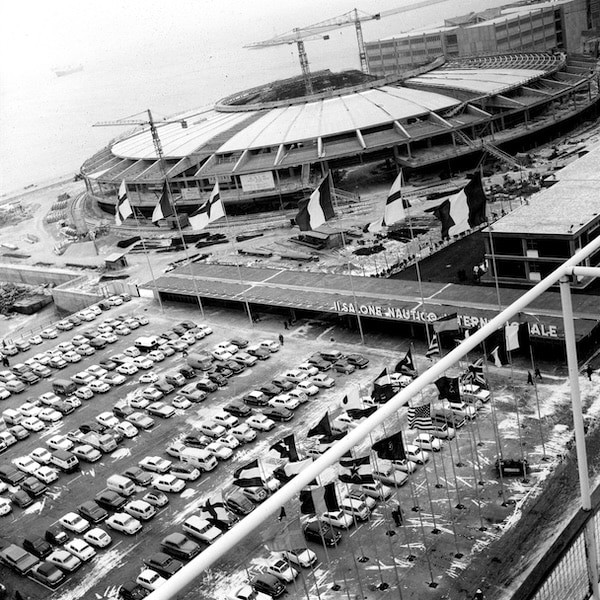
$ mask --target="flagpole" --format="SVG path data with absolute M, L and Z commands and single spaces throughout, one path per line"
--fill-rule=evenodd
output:
M 133 216 L 137 226 L 136 228 L 141 239 L 142 245 L 148 266 L 152 279 L 153 283 L 154 291 L 160 307 L 160 311 L 164 314 L 164 309 L 152 266 L 150 261 L 146 244 L 143 233 L 140 228 L 138 216 L 134 208 L 132 207 Z
M 173 199 L 170 184 L 168 177 L 165 159 L 161 141 L 150 109 L 147 110 L 149 121 L 150 130 L 153 142 L 159 161 L 160 168 L 164 179 L 164 183 L 168 201 L 173 211 L 177 225 L 177 229 L 182 243 L 190 271 L 190 275 L 202 317 L 204 319 L 204 312 L 197 285 L 196 280 L 194 276 L 187 245 L 182 232 L 180 222 L 175 203 Z

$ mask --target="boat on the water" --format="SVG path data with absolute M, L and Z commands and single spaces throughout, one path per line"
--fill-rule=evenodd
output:
M 83 64 L 77 64 L 75 65 L 69 65 L 61 67 L 57 67 L 53 69 L 53 70 L 57 77 L 60 77 L 72 74 L 83 70 Z

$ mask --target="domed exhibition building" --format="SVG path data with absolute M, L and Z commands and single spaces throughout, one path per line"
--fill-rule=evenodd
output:
M 231 212 L 266 209 L 293 204 L 311 192 L 327 170 L 338 171 L 358 164 L 387 161 L 391 167 L 402 168 L 407 178 L 420 169 L 451 173 L 454 167 L 476 162 L 484 151 L 522 150 L 532 146 L 546 132 L 555 134 L 595 112 L 599 96 L 598 72 L 593 58 L 561 52 L 522 52 L 446 60 L 441 58 L 410 73 L 379 78 L 355 70 L 336 74 L 324 70 L 312 75 L 313 94 L 306 95 L 302 77 L 274 82 L 224 98 L 212 108 L 184 113 L 166 123 L 155 123 L 164 159 L 160 160 L 148 125 L 118 137 L 84 163 L 81 169 L 88 193 L 106 213 L 114 214 L 118 188 L 124 180 L 130 201 L 139 214 L 149 217 L 160 196 L 166 174 L 178 211 L 189 214 L 207 199 L 218 180 L 222 199 Z

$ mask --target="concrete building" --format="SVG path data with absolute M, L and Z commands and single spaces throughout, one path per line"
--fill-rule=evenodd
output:
M 600 146 L 557 172 L 557 182 L 549 188 L 531 197 L 528 204 L 523 205 L 484 230 L 486 234 L 486 256 L 489 266 L 488 277 L 493 278 L 496 271 L 499 283 L 513 285 L 533 285 L 546 276 L 582 247 L 600 235 L 600 214 L 598 168 L 600 161 Z M 600 262 L 600 251 L 586 259 L 585 266 L 598 266 Z M 572 284 L 581 288 L 592 282 L 587 278 L 580 278 Z
M 424 28 L 366 43 L 367 60 L 371 74 L 383 76 L 401 72 L 429 62 L 440 56 L 450 58 L 498 53 L 563 50 L 573 54 L 583 50 L 582 33 L 591 27 L 591 15 L 588 5 L 590 0 L 557 0 L 547 2 L 491 9 L 446 20 L 442 25 Z

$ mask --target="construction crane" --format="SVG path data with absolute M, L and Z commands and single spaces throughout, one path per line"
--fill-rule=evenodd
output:
M 328 32 L 353 25 L 356 31 L 361 69 L 364 73 L 369 73 L 369 70 L 362 30 L 362 23 L 380 19 L 389 16 L 437 4 L 448 0 L 425 0 L 413 4 L 372 14 L 368 14 L 354 9 L 341 15 L 301 28 L 295 28 L 290 32 L 282 34 L 266 40 L 249 44 L 245 48 L 258 49 L 274 46 L 296 43 L 298 50 L 301 69 L 307 94 L 313 93 L 309 64 L 304 42 L 308 40 L 329 39 Z

